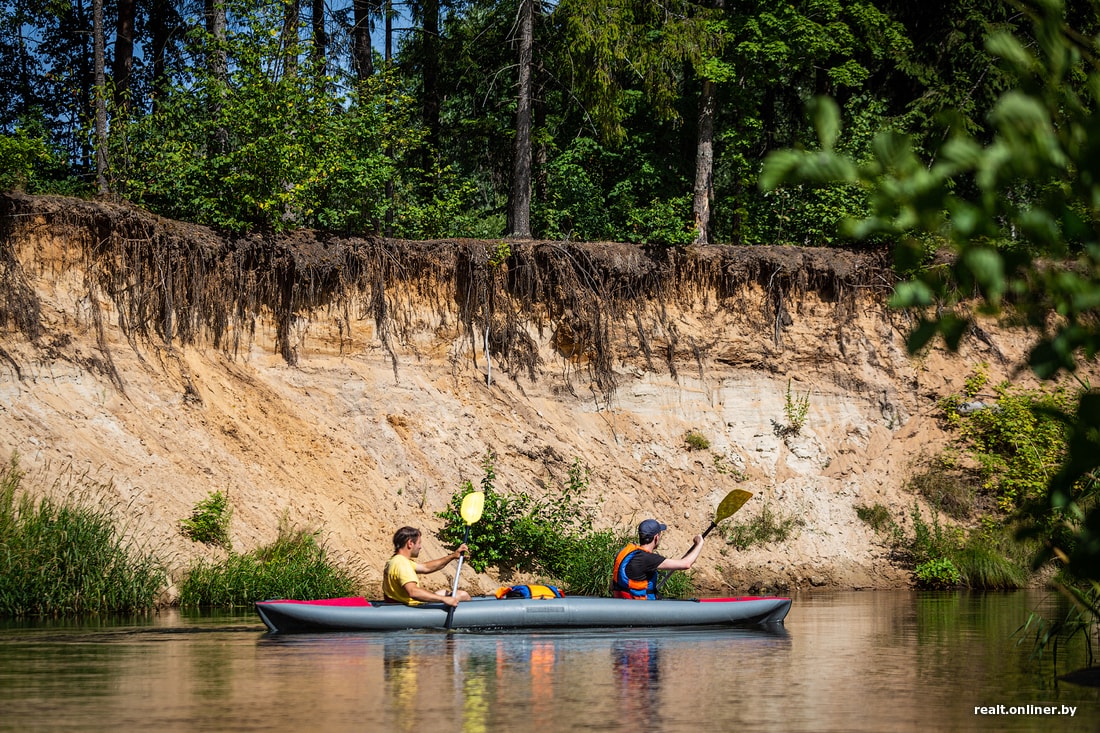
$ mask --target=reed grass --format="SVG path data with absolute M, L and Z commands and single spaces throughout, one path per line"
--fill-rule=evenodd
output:
M 112 510 L 94 504 L 85 496 L 71 495 L 61 502 L 46 497 L 36 503 L 21 487 L 23 475 L 19 469 L 17 456 L 13 455 L 0 477 L 0 616 L 7 617 L 77 615 L 138 612 L 152 609 L 167 583 L 167 573 L 163 563 L 153 554 L 144 552 L 123 536 Z
M 279 598 L 300 599 L 314 599 L 346 596 L 356 593 L 356 585 L 349 570 L 330 559 L 323 545 L 317 542 L 316 533 L 302 529 L 291 529 L 282 524 L 275 542 L 245 554 L 232 553 L 222 562 L 198 561 L 188 571 L 180 589 L 180 606 L 231 607 L 248 606 L 256 601 Z
M 980 546 L 967 546 L 952 555 L 952 559 L 959 571 L 965 584 L 970 588 L 988 590 L 1010 590 L 1024 587 L 1028 580 L 1028 573 L 1016 563 L 991 548 Z

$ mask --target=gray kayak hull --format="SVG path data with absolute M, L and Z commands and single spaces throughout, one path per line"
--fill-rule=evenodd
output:
M 782 624 L 791 606 L 790 598 L 764 597 L 678 600 L 668 599 L 646 601 L 576 596 L 548 599 L 498 599 L 492 596 L 480 596 L 456 606 L 451 625 L 452 629 L 524 629 L 739 625 Z M 441 603 L 410 607 L 401 604 L 369 601 L 363 598 L 340 598 L 311 601 L 289 600 L 269 600 L 255 603 L 257 612 L 271 633 L 342 631 L 384 631 L 445 627 L 448 607 Z

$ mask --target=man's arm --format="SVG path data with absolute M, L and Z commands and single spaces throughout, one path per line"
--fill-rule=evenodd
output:
M 701 535 L 696 535 L 693 539 L 693 547 L 680 559 L 665 558 L 657 568 L 659 570 L 666 570 L 670 571 L 679 570 L 686 570 L 690 569 L 700 554 L 703 543 L 703 539 Z
M 442 603 L 449 606 L 457 606 L 458 602 L 457 598 L 452 596 L 443 596 L 426 590 L 420 587 L 418 583 L 414 581 L 410 581 L 404 584 L 404 589 L 412 599 L 428 603 Z
M 421 563 L 415 563 L 415 569 L 418 574 L 427 574 L 435 572 L 443 568 L 452 561 L 457 559 L 463 554 L 467 552 L 467 546 L 463 544 L 453 552 L 446 556 Z

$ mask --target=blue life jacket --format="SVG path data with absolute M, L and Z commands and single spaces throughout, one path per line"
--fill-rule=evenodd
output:
M 520 585 L 504 587 L 499 588 L 495 593 L 497 598 L 522 598 L 531 599 L 560 598 L 564 597 L 564 593 L 555 586 L 549 585 Z
M 634 580 L 627 577 L 626 568 L 632 557 L 638 552 L 649 552 L 637 544 L 628 544 L 619 552 L 614 565 L 611 588 L 613 597 L 640 600 L 655 600 L 657 597 L 655 584 L 656 584 L 657 573 L 652 573 L 644 580 Z

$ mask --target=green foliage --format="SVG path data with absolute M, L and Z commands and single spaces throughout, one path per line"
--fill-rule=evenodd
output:
M 1059 648 L 1066 646 L 1076 637 L 1084 637 L 1086 653 L 1086 668 L 1092 668 L 1096 663 L 1094 641 L 1100 624 L 1100 583 L 1091 582 L 1082 587 L 1068 586 L 1064 589 L 1071 601 L 1068 609 L 1062 618 L 1050 620 L 1035 612 L 1031 613 L 1025 622 L 1015 633 L 1019 638 L 1017 644 L 1023 644 L 1030 634 L 1032 645 L 1032 658 L 1041 658 L 1048 649 L 1052 651 L 1056 670 Z
M 857 516 L 877 532 L 881 533 L 888 532 L 894 532 L 898 530 L 897 525 L 892 518 L 889 511 L 885 506 L 877 503 L 871 506 L 857 506 L 856 509 Z
M 79 489 L 85 496 L 73 495 L 62 503 L 43 498 L 36 504 L 21 488 L 22 475 L 14 454 L 0 476 L 0 616 L 7 617 L 130 613 L 152 609 L 167 583 L 167 574 L 163 564 L 155 555 L 143 551 L 122 536 L 112 511 L 102 505 L 102 496 L 108 488 L 83 477 Z
M 790 380 L 789 380 L 785 397 L 784 408 L 784 415 L 786 422 L 782 424 L 772 419 L 773 431 L 779 437 L 798 435 L 804 427 L 809 407 L 809 392 L 802 395 L 793 394 Z
M 180 587 L 180 602 L 181 606 L 234 607 L 248 606 L 259 600 L 284 598 L 293 599 L 310 599 L 348 596 L 355 592 L 355 584 L 349 570 L 332 561 L 324 547 L 317 542 L 316 532 L 290 528 L 284 520 L 280 524 L 278 537 L 274 542 L 247 554 L 232 553 L 222 562 L 199 561 L 189 569 Z
M 962 579 L 960 573 L 951 560 L 944 558 L 937 558 L 922 563 L 916 566 L 914 574 L 920 587 L 933 589 L 957 587 Z
M 775 512 L 768 503 L 764 503 L 759 514 L 744 522 L 726 523 L 721 530 L 726 543 L 741 551 L 746 550 L 752 546 L 784 541 L 793 535 L 796 529 L 804 525 L 802 518 Z
M 180 522 L 181 533 L 193 541 L 220 547 L 228 550 L 232 550 L 229 529 L 232 513 L 232 508 L 229 503 L 228 494 L 219 490 L 211 492 L 207 497 L 196 504 L 190 517 Z
M 169 216 L 237 231 L 261 228 L 279 231 L 306 225 L 338 230 L 369 230 L 385 214 L 385 184 L 395 176 L 395 159 L 386 155 L 387 147 L 413 153 L 422 135 L 410 121 L 411 100 L 377 79 L 343 100 L 330 97 L 330 81 L 308 66 L 296 74 L 285 74 L 269 64 L 270 59 L 283 57 L 281 7 L 266 6 L 250 8 L 225 42 L 234 70 L 227 82 L 199 67 L 194 77 L 164 91 L 156 112 L 127 123 L 120 119 L 110 130 L 117 189 L 130 199 Z M 214 40 L 197 31 L 192 35 L 198 49 L 211 47 Z
M 39 119 L 25 118 L 12 133 L 0 134 L 0 191 L 16 190 L 34 194 L 45 194 L 50 193 L 76 195 L 86 193 L 86 188 L 67 174 L 67 164 L 63 154 L 56 150 L 50 142 L 48 131 Z
M 488 260 L 490 268 L 496 269 L 502 266 L 511 255 L 511 247 L 509 243 L 502 240 L 490 248 L 488 252 Z
M 791 382 L 789 379 L 785 397 L 784 410 L 784 414 L 787 420 L 787 425 L 794 434 L 798 434 L 804 425 L 808 413 L 809 403 L 809 393 L 802 395 L 792 395 Z
M 717 473 L 733 477 L 735 481 L 742 482 L 748 480 L 749 475 L 732 463 L 730 454 L 721 454 L 717 453 L 713 455 L 713 465 Z
M 38 165 L 50 159 L 50 153 L 46 141 L 39 137 L 30 137 L 25 130 L 20 129 L 11 135 L 0 135 L 0 190 L 26 190 Z
M 504 496 L 495 490 L 495 455 L 490 451 L 482 460 L 483 477 L 479 488 L 485 493 L 485 506 L 481 519 L 472 526 L 467 543 L 470 549 L 469 564 L 480 573 L 493 565 L 505 571 L 519 570 L 543 575 L 570 594 L 607 595 L 615 555 L 631 538 L 629 534 L 609 530 L 595 531 L 592 526 L 596 508 L 588 503 L 589 470 L 575 458 L 563 483 L 549 481 L 546 499 L 537 499 L 523 491 Z M 436 515 L 446 521 L 438 536 L 446 545 L 457 546 L 466 532 L 460 512 L 462 500 L 474 487 L 466 480 L 453 496 L 447 508 Z M 691 588 L 687 576 L 670 580 L 667 593 L 687 593 Z
M 981 483 L 981 479 L 959 469 L 950 463 L 945 455 L 932 460 L 909 480 L 909 488 L 929 501 L 931 505 L 957 520 L 968 519 L 975 510 L 977 499 L 975 486 Z
M 1058 465 L 1063 461 L 1066 451 L 1066 426 L 1061 416 L 1073 408 L 1074 396 L 1061 387 L 1052 391 L 1018 389 L 1006 382 L 994 387 L 994 400 L 979 403 L 965 397 L 947 397 L 940 404 L 948 424 L 956 430 L 959 449 L 977 464 L 983 489 L 996 495 L 1001 510 L 1010 511 L 1043 495 Z M 968 381 L 967 394 L 972 398 L 986 381 L 979 376 Z
M 677 193 L 684 183 L 679 177 L 672 178 L 653 153 L 647 152 L 637 143 L 629 143 L 625 149 L 614 150 L 590 138 L 581 137 L 574 140 L 547 164 L 547 194 L 545 200 L 536 203 L 532 211 L 533 220 L 543 236 L 591 241 L 609 240 L 664 245 L 688 244 L 693 236 L 688 223 L 691 217 L 691 196 Z
M 468 563 L 476 572 L 483 572 L 490 566 L 509 565 L 521 560 L 525 553 L 516 543 L 513 527 L 523 514 L 523 508 L 526 500 L 523 495 L 512 497 L 498 493 L 495 488 L 495 454 L 490 450 L 483 458 L 481 464 L 483 472 L 479 490 L 485 493 L 484 507 L 480 518 L 470 531 L 466 543 L 469 549 Z M 466 480 L 452 498 L 447 508 L 436 514 L 446 522 L 438 536 L 444 544 L 455 547 L 462 543 L 467 531 L 467 526 L 461 515 L 461 505 L 464 497 L 475 490 L 471 482 Z
M 954 350 L 972 323 L 969 311 L 955 306 L 977 294 L 984 313 L 996 313 L 1006 307 L 1040 336 L 1029 355 L 1029 365 L 1040 378 L 1053 377 L 1100 353 L 1100 207 L 1100 158 L 1094 153 L 1100 141 L 1097 102 L 1100 84 L 1094 19 L 1081 30 L 1068 27 L 1061 2 L 1043 0 L 1027 10 L 1035 29 L 1030 38 L 998 28 L 986 37 L 986 50 L 999 61 L 1009 81 L 990 111 L 991 139 L 981 138 L 965 127 L 954 128 L 928 164 L 920 158 L 911 138 L 891 131 L 875 137 L 872 157 L 861 162 L 828 153 L 781 152 L 768 159 L 763 185 L 826 180 L 864 185 L 870 193 L 871 213 L 848 229 L 856 237 L 887 235 L 900 242 L 894 257 L 904 272 L 926 258 L 926 236 L 935 236 L 955 250 L 956 257 L 946 266 L 916 270 L 913 278 L 897 287 L 893 305 L 918 310 L 922 314 L 907 343 L 914 353 L 939 336 Z M 1024 503 L 1032 519 L 1031 535 L 1047 539 L 1037 563 L 1057 556 L 1077 579 L 1097 580 L 1100 575 L 1100 488 L 1091 478 L 1100 468 L 1100 395 L 1088 388 L 1078 396 L 1076 408 L 1054 416 L 1065 426 L 1067 451 L 1061 464 L 1048 452 L 1025 475 L 995 480 L 1007 506 Z M 1034 433 L 1044 430 L 1016 403 L 1007 406 L 1011 421 Z M 1003 440 L 992 425 L 987 435 L 995 456 L 1003 453 Z M 1041 452 L 1048 446 L 1032 443 L 1027 448 Z M 1051 266 L 1051 259 L 1074 260 Z
M 952 556 L 960 547 L 962 539 L 962 534 L 959 530 L 946 528 L 941 525 L 935 512 L 932 513 L 932 524 L 925 521 L 918 505 L 915 501 L 910 515 L 913 523 L 914 535 L 909 546 L 909 551 L 914 565 L 918 566 L 931 561 Z
M 684 442 L 687 446 L 689 450 L 707 450 L 710 446 L 710 442 L 703 434 L 695 430 L 689 430 L 684 437 Z

